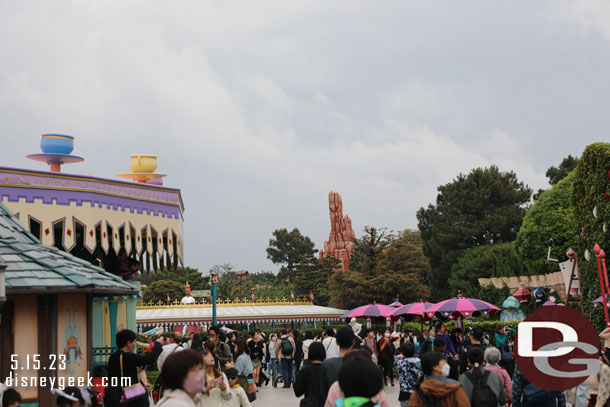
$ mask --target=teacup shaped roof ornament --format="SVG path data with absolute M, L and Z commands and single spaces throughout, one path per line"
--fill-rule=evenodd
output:
M 161 179 L 167 175 L 165 174 L 158 174 L 153 172 L 157 169 L 157 162 L 158 158 L 156 155 L 148 154 L 131 154 L 130 167 L 131 173 L 118 174 L 119 177 L 129 178 L 136 182 L 157 185 L 162 185 L 163 183 Z
M 61 172 L 61 165 L 65 164 L 81 162 L 85 159 L 78 156 L 71 155 L 74 148 L 74 137 L 68 135 L 58 134 L 42 134 L 41 147 L 42 153 L 28 155 L 27 158 L 37 161 L 46 162 L 50 167 L 50 171 L 55 172 Z

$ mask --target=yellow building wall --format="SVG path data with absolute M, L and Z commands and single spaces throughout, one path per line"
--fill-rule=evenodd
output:
M 117 327 L 116 332 L 128 328 L 127 313 L 127 302 L 121 297 L 120 296 L 117 302 Z

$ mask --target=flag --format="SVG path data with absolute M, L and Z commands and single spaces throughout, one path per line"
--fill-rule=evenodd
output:
M 314 300 L 314 296 L 311 290 L 310 291 L 310 295 L 309 296 L 312 301 Z
M 294 291 L 291 291 L 291 299 L 293 302 L 295 298 L 293 292 Z
M 252 299 L 252 301 L 254 301 L 256 300 L 255 294 L 253 292 L 251 297 Z

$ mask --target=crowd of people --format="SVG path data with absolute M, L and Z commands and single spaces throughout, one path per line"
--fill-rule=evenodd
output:
M 282 384 L 284 388 L 292 388 L 302 407 L 387 407 L 391 405 L 385 390 L 389 386 L 399 385 L 398 401 L 402 407 L 498 407 L 505 406 L 528 407 L 566 407 L 566 400 L 574 407 L 610 407 L 610 328 L 601 332 L 600 372 L 590 377 L 575 389 L 557 392 L 540 389 L 526 379 L 515 365 L 512 349 L 512 339 L 516 331 L 500 324 L 496 329 L 493 342 L 486 331 L 478 327 L 448 330 L 443 322 L 418 334 L 408 328 L 402 332 L 366 330 L 362 333 L 361 325 L 353 319 L 349 325 L 328 329 L 319 337 L 309 330 L 302 337 L 297 330 L 282 330 L 279 335 L 270 334 L 268 339 L 259 329 L 241 337 L 235 332 L 227 334 L 217 327 L 211 327 L 204 337 L 194 333 L 187 341 L 179 332 L 160 337 L 153 343 L 138 342 L 134 331 L 122 330 L 116 334 L 117 351 L 109 357 L 108 375 L 110 383 L 122 383 L 120 378 L 130 378 L 132 386 L 112 385 L 106 389 L 103 404 L 108 407 L 203 407 L 249 407 L 256 399 L 257 387 Z M 53 390 L 59 407 L 89 407 L 98 405 L 101 396 L 92 389 L 68 387 L 62 390 Z M 19 407 L 22 398 L 15 389 L 3 389 L 2 407 Z M 160 373 L 157 383 L 149 383 L 145 368 L 155 364 Z M 137 346 L 148 348 L 143 353 L 136 353 Z

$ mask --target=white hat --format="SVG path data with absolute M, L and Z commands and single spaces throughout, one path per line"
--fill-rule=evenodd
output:
M 349 325 L 351 326 L 353 330 L 355 335 L 359 335 L 359 332 L 360 334 L 362 328 L 362 324 L 358 323 L 357 322 L 356 318 L 351 318 Z

